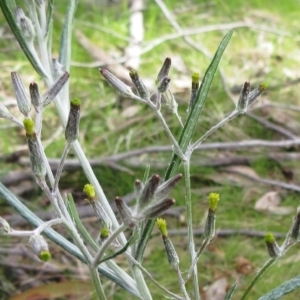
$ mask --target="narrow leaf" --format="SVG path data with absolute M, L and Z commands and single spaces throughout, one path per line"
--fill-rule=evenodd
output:
M 53 11 L 53 4 L 54 0 L 51 0 L 49 1 L 48 2 L 46 16 L 47 16 L 46 35 L 47 43 L 48 53 L 52 53 L 52 45 L 53 27 L 53 17 L 52 19 Z
M 50 0 L 49 2 L 48 0 L 47 6 L 47 10 L 46 14 L 47 18 L 46 33 L 47 37 L 51 39 L 52 35 L 51 32 L 52 34 L 52 25 L 53 19 L 52 21 L 53 10 L 53 6 L 54 0 Z M 50 51 L 49 53 L 51 53 Z
M 183 153 L 185 153 L 190 142 L 196 125 L 201 112 L 203 108 L 213 79 L 222 56 L 230 40 L 234 30 L 230 30 L 225 36 L 221 42 L 207 70 L 206 71 L 199 89 L 193 107 L 192 107 L 185 125 L 181 133 L 178 143 Z M 178 169 L 181 162 L 180 158 L 174 153 L 165 177 L 166 180 L 175 175 Z
M 81 221 L 77 211 L 76 205 L 75 205 L 73 197 L 71 193 L 68 193 L 67 196 L 67 200 L 66 202 L 68 211 L 72 218 L 76 226 L 76 227 L 85 241 L 96 251 L 98 251 L 99 247 L 98 245 L 92 238 Z
M 275 300 L 280 299 L 284 296 L 294 291 L 299 288 L 300 288 L 300 276 L 298 276 L 282 284 L 269 292 L 263 296 L 258 299 L 260 300 Z
M 224 299 L 225 300 L 231 300 L 234 293 L 237 287 L 238 283 L 239 282 L 235 282 L 231 287 L 227 293 Z
M 100 264 L 104 262 L 114 258 L 118 256 L 127 251 L 128 248 L 137 240 L 138 236 L 137 232 L 131 236 L 123 248 L 118 251 L 117 251 L 111 255 L 109 255 L 102 259 L 99 263 Z
M 65 14 L 63 29 L 61 37 L 61 39 L 59 57 L 59 62 L 65 67 L 65 71 L 70 71 L 71 49 L 72 27 L 73 21 L 77 6 L 78 2 L 78 0 L 69 0 L 69 2 L 66 15 Z

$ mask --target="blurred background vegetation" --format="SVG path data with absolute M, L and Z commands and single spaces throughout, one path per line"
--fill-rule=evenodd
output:
M 300 94 L 298 84 L 300 80 L 299 19 L 300 2 L 291 0 L 284 1 L 190 0 L 184 1 L 168 0 L 163 2 L 171 17 L 166 17 L 158 1 L 141 0 L 142 9 L 137 11 L 143 18 L 139 26 L 131 28 L 138 1 L 119 1 L 90 0 L 79 1 L 74 28 L 70 85 L 71 98 L 76 97 L 82 99 L 82 113 L 80 133 L 80 142 L 94 166 L 97 177 L 109 199 L 130 194 L 135 179 L 142 179 L 146 166 L 150 165 L 152 173 L 164 174 L 171 155 L 170 150 L 163 151 L 170 143 L 150 109 L 132 100 L 119 97 L 101 76 L 97 68 L 106 67 L 125 82 L 129 83 L 128 69 L 136 68 L 148 87 L 153 90 L 158 70 L 166 57 L 172 58 L 171 87 L 179 106 L 179 113 L 183 121 L 186 120 L 189 95 L 190 77 L 193 72 L 204 73 L 224 34 L 231 28 L 236 28 L 233 36 L 220 64 L 220 72 L 216 75 L 196 131 L 195 139 L 234 110 L 241 86 L 247 80 L 255 87 L 264 81 L 270 86 L 249 113 L 227 124 L 205 141 L 207 149 L 197 150 L 192 159 L 192 185 L 196 242 L 200 246 L 208 192 L 218 192 L 221 197 L 217 218 L 218 235 L 199 260 L 200 289 L 204 299 L 215 299 L 235 282 L 239 281 L 236 300 L 268 257 L 263 238 L 264 233 L 270 231 L 276 234 L 280 243 L 288 229 L 299 202 L 299 128 Z M 18 299 L 38 292 L 49 296 L 40 299 L 93 299 L 86 267 L 51 243 L 53 259 L 46 267 L 35 260 L 27 246 L 27 241 L 14 238 L 0 238 L 0 299 Z M 0 120 L 0 181 L 13 191 L 33 210 L 51 217 L 51 208 L 47 199 L 38 189 L 30 174 L 24 132 L 5 120 Z M 43 83 L 26 60 L 3 17 L 0 13 L 0 101 L 7 106 L 14 115 L 22 118 L 17 109 L 11 84 L 10 72 L 18 71 L 27 87 L 34 80 L 43 92 Z M 267 272 L 254 289 L 249 299 L 256 299 L 282 282 L 299 274 L 299 246 L 295 246 Z M 162 241 L 155 230 L 145 253 L 144 265 L 158 281 L 174 292 L 178 292 L 177 278 L 168 265 Z M 185 232 L 184 187 L 182 183 L 172 194 L 178 206 L 166 216 L 181 262 L 181 270 L 186 271 L 189 265 Z M 83 199 L 82 188 L 86 180 L 72 153 L 70 163 L 64 173 L 61 185 L 62 190 L 72 192 L 82 212 L 82 219 L 90 231 L 97 235 L 96 217 L 84 209 L 89 204 Z M 43 127 L 43 139 L 47 155 L 51 160 L 54 170 L 64 146 L 64 137 L 54 104 L 45 111 Z M 57 59 L 62 25 L 68 1 L 54 1 L 53 57 Z M 8 219 L 17 228 L 27 226 L 0 198 L 1 215 Z M 105 285 L 109 299 L 132 299 L 131 295 L 107 281 Z M 167 107 L 163 106 L 163 113 L 175 136 L 179 137 L 180 127 L 175 117 Z M 150 284 L 154 299 L 164 299 L 160 291 Z M 300 292 L 295 292 L 284 299 L 299 299 Z M 127 269 L 125 258 L 120 256 L 117 261 Z M 118 159 L 117 153 L 127 153 L 126 159 Z M 135 44 L 131 41 L 140 37 L 141 41 Z M 132 152 L 143 149 L 138 155 Z M 150 153 L 146 147 L 153 147 Z M 137 51 L 137 60 L 133 51 Z

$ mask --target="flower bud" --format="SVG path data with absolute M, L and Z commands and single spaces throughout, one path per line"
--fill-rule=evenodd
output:
M 219 200 L 219 194 L 215 193 L 210 193 L 208 198 L 209 204 L 209 208 L 207 217 L 205 225 L 204 234 L 205 239 L 206 239 L 210 240 L 214 238 L 215 234 L 216 213 L 216 212 Z
M 145 218 L 150 219 L 158 216 L 163 213 L 172 206 L 175 202 L 175 200 L 171 198 L 166 198 L 144 209 L 143 212 L 142 212 Z
M 76 98 L 71 101 L 69 117 L 68 118 L 67 124 L 65 132 L 65 139 L 70 143 L 74 142 L 77 139 L 79 135 L 79 131 L 80 113 L 80 100 Z
M 215 230 L 216 214 L 214 210 L 209 209 L 208 212 L 206 221 L 205 225 L 204 234 L 204 238 L 208 240 L 212 240 L 214 238 L 215 234 Z
M 271 258 L 275 258 L 279 256 L 280 256 L 280 252 L 281 252 L 279 247 L 273 235 L 274 234 L 268 233 L 265 236 L 265 240 L 267 248 L 269 255 Z
M 163 237 L 164 235 L 165 237 L 168 236 L 167 227 L 167 225 L 166 220 L 161 218 L 157 218 L 156 223 L 157 226 Z
M 88 198 L 90 202 L 90 200 L 95 200 L 96 196 L 95 191 L 93 185 L 89 184 L 86 184 L 84 187 L 83 191 Z
M 250 107 L 261 94 L 267 89 L 268 85 L 266 83 L 262 83 L 259 87 L 250 92 L 248 102 L 248 107 Z
M 53 84 L 44 94 L 42 97 L 42 100 L 44 107 L 50 104 L 55 98 L 64 86 L 68 80 L 70 75 L 68 72 L 64 72 Z
M 220 202 L 219 194 L 215 193 L 210 193 L 208 199 L 209 205 L 209 209 L 213 210 L 211 211 L 216 211 L 218 204 L 219 200 Z
M 182 178 L 183 177 L 182 174 L 178 174 L 176 175 L 165 182 L 158 187 L 155 193 L 155 198 L 158 200 L 164 198 L 166 198 L 168 194 L 177 184 Z
M 157 86 L 157 89 L 159 93 L 164 93 L 168 90 L 171 79 L 172 78 L 165 76 L 167 77 L 162 78 L 161 81 L 160 80 Z
M 173 244 L 172 245 L 172 241 L 169 239 L 167 231 L 167 225 L 165 220 L 160 218 L 158 218 L 156 222 L 156 224 L 162 235 L 167 255 L 168 260 L 170 265 L 175 269 L 177 269 L 179 265 L 179 259 Z
M 158 187 L 160 179 L 159 175 L 153 175 L 147 182 L 138 200 L 138 204 L 139 208 L 143 208 L 144 207 L 149 203 L 150 203 L 153 198 L 154 198 L 154 194 Z
M 31 119 L 27 118 L 23 121 L 26 132 L 27 142 L 29 151 L 31 166 L 32 172 L 35 177 L 40 179 L 44 179 L 46 174 L 46 167 L 44 162 L 43 149 L 42 149 L 40 144 L 37 139 L 37 137 L 34 131 L 34 123 Z
M 134 194 L 136 199 L 139 199 L 141 195 L 144 188 L 144 185 L 142 181 L 138 180 L 136 180 L 134 184 Z
M 16 12 L 16 17 L 17 23 L 24 37 L 28 42 L 32 42 L 36 34 L 35 33 L 35 29 L 31 20 L 27 17 L 25 15 L 22 9 L 20 8 L 16 8 L 15 14 Z
M 133 219 L 132 214 L 130 209 L 126 204 L 120 197 L 116 197 L 115 199 L 115 203 L 121 218 L 122 222 L 130 228 L 134 228 L 136 226 L 136 222 Z
M 164 62 L 163 65 L 160 70 L 157 78 L 157 82 L 155 83 L 159 83 L 161 82 L 163 78 L 167 77 L 169 74 L 170 69 L 171 65 L 171 59 L 167 57 Z
M 97 199 L 93 200 L 95 201 L 89 201 L 89 202 L 92 206 L 98 218 L 100 224 L 101 230 L 103 229 L 107 229 L 109 232 L 112 227 L 112 223 L 110 219 L 105 211 L 103 207 Z
M 31 102 L 34 107 L 36 111 L 37 112 L 41 112 L 42 108 L 42 102 L 41 97 L 39 91 L 38 85 L 34 82 L 30 84 L 29 89 L 30 94 Z
M 42 261 L 46 262 L 51 260 L 51 255 L 49 251 L 48 245 L 43 236 L 39 235 L 32 235 L 29 240 L 29 244 L 30 244 L 34 252 Z
M 296 215 L 294 218 L 292 227 L 290 235 L 293 239 L 297 240 L 299 239 L 300 223 L 300 210 L 298 207 Z
M 196 99 L 198 93 L 200 80 L 200 77 L 199 73 L 193 73 L 192 76 L 192 81 L 190 97 L 189 102 L 189 107 L 188 111 L 190 112 L 191 111 Z
M 146 87 L 144 83 L 139 76 L 139 75 L 135 70 L 131 70 L 129 73 L 130 76 L 133 83 L 136 88 L 139 95 L 142 99 L 148 100 L 150 97 L 150 93 Z
M 44 179 L 46 174 L 46 169 L 45 164 L 43 158 L 42 151 L 38 142 L 37 143 L 36 135 L 33 139 L 33 137 L 27 137 L 27 141 L 29 150 L 31 165 L 32 172 L 34 176 L 40 179 Z
M 108 238 L 108 237 L 110 233 L 110 232 L 109 228 L 101 228 L 100 233 L 100 240 L 102 241 Z
M 237 109 L 242 112 L 245 113 L 248 107 L 248 105 L 250 90 L 250 84 L 249 82 L 245 82 L 240 93 L 240 95 L 239 99 L 237 103 Z
M 15 94 L 19 110 L 25 117 L 28 117 L 29 111 L 30 113 L 31 106 L 27 96 L 26 93 L 23 83 L 19 75 L 15 72 L 11 72 L 11 76 Z
M 134 95 L 130 87 L 128 86 L 115 76 L 107 70 L 105 69 L 100 69 L 100 72 L 102 75 L 106 80 L 117 92 L 123 96 L 125 96 L 129 97 L 134 96 Z
M 25 128 L 26 134 L 26 136 L 33 136 L 35 132 L 35 126 L 34 121 L 30 118 L 25 118 L 23 122 Z
M 179 258 L 177 254 L 174 246 L 172 242 L 169 237 L 167 237 L 163 236 L 163 239 L 167 256 L 169 263 L 175 270 L 178 269 L 179 263 Z

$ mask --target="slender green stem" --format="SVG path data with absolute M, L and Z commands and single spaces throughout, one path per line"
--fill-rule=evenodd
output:
M 56 197 L 52 198 L 56 201 L 54 202 L 58 202 L 58 209 L 56 205 L 54 206 L 57 211 L 59 215 L 59 216 L 63 215 L 65 219 L 66 217 L 70 223 L 72 221 L 69 216 L 68 212 L 63 199 L 59 191 L 58 191 L 55 193 Z M 41 149 L 43 157 L 44 165 L 45 163 L 48 179 L 52 188 L 53 188 L 55 180 L 53 174 L 47 157 L 44 151 L 44 149 L 42 145 L 42 143 L 39 137 L 37 137 L 37 140 Z M 43 189 L 45 192 L 48 188 L 49 189 L 47 184 L 44 182 L 39 182 L 43 184 L 42 190 Z M 51 195 L 48 195 L 49 199 L 53 199 L 49 196 Z
M 190 260 L 191 264 L 195 261 L 196 257 L 195 247 L 193 233 L 193 217 L 192 213 L 191 196 L 190 172 L 190 156 L 191 154 L 188 149 L 188 153 L 186 153 L 187 159 L 184 163 L 184 175 L 185 179 L 186 197 L 185 201 L 187 217 L 188 240 Z M 194 266 L 192 270 L 193 281 L 194 299 L 198 300 L 201 299 L 199 291 L 199 284 L 198 279 L 197 264 L 194 264 Z
M 208 239 L 204 239 L 203 243 L 201 245 L 200 249 L 197 251 L 195 260 L 192 263 L 188 272 L 188 276 L 187 274 L 185 281 L 187 281 L 190 277 L 192 275 L 193 269 L 195 264 L 197 264 L 197 262 L 201 254 L 205 248 L 209 243 L 210 241 Z
M 102 263 L 106 261 L 112 261 L 112 259 L 118 256 L 127 251 L 128 248 L 135 242 L 138 237 L 138 235 L 133 235 L 128 241 L 126 245 L 124 247 L 110 255 L 105 256 L 99 263 L 101 264 Z
M 179 268 L 176 269 L 176 270 L 179 281 L 179 286 L 181 291 L 184 296 L 184 299 L 186 300 L 190 300 L 190 298 L 187 292 L 185 285 L 185 281 L 183 280 L 181 272 Z
M 149 279 L 159 288 L 167 294 L 171 296 L 176 299 L 181 300 L 183 298 L 171 292 L 154 279 L 152 275 L 136 260 L 131 256 L 130 257 L 130 258 L 133 264 L 138 268 L 145 274 L 146 274 Z
M 56 197 L 53 197 L 53 196 L 45 180 L 43 179 L 44 180 L 40 180 L 38 183 L 39 186 L 46 195 L 50 201 L 54 208 L 57 215 L 58 215 L 64 219 L 64 222 L 66 222 L 66 220 L 64 214 L 63 214 L 61 209 L 59 205 Z
M 137 286 L 139 289 L 140 294 L 143 300 L 152 300 L 152 297 L 150 292 L 145 281 L 142 271 L 138 268 L 137 267 L 133 267 L 132 269 L 134 278 L 136 281 Z
M 33 235 L 40 235 L 45 229 L 57 224 L 61 223 L 64 221 L 60 218 L 57 218 L 43 223 L 36 228 L 36 229 L 28 231 L 22 230 L 15 230 L 11 228 L 9 232 L 8 233 L 4 233 L 4 235 L 15 236 L 23 237 L 27 236 L 29 237 Z
M 41 112 L 37 112 L 36 115 L 35 119 L 36 129 L 36 133 L 39 139 L 41 138 L 42 124 L 43 117 L 42 110 Z
M 121 233 L 127 228 L 127 225 L 123 224 L 122 224 L 112 232 L 110 236 L 106 239 L 97 253 L 92 263 L 92 266 L 96 267 L 99 263 L 102 257 L 107 249 L 114 241 L 118 236 Z
M 89 267 L 89 269 L 91 276 L 93 284 L 95 288 L 96 293 L 99 300 L 106 300 L 106 297 L 104 292 L 103 287 L 100 280 L 99 274 L 96 268 L 92 267 Z
M 57 219 L 48 220 L 50 221 L 45 222 L 34 230 L 35 234 L 41 234 L 45 229 L 45 228 L 53 226 L 57 224 L 59 224 L 63 222 L 63 219 L 59 218 L 55 218 Z
M 191 151 L 193 152 L 204 140 L 221 127 L 225 124 L 233 119 L 241 113 L 240 111 L 236 109 L 231 114 L 214 126 L 212 127 L 199 139 L 191 146 Z
M 24 128 L 24 126 L 22 122 L 15 117 L 11 115 L 11 116 L 7 118 L 10 120 L 19 126 L 19 127 Z
M 174 151 L 182 160 L 184 160 L 186 159 L 184 154 L 181 149 L 177 141 L 170 130 L 169 127 L 166 122 L 160 110 L 156 110 L 158 109 L 152 107 L 153 105 L 150 106 L 153 108 L 153 109 L 158 118 L 162 125 L 166 133 L 172 142 L 173 143 Z
M 66 158 L 70 149 L 71 149 L 72 145 L 72 143 L 67 142 L 67 144 L 65 146 L 62 156 L 60 160 L 60 162 L 58 166 L 55 178 L 55 181 L 53 187 L 53 193 L 56 193 L 58 189 L 59 180 L 60 180 L 62 173 L 63 168 L 65 163 Z
M 258 272 L 253 279 L 240 299 L 241 300 L 245 300 L 253 287 L 260 278 L 267 270 L 276 260 L 276 258 L 270 258 Z
M 67 194 L 67 200 L 68 198 L 67 206 L 68 210 L 74 221 L 78 230 L 85 241 L 92 247 L 94 251 L 98 251 L 99 247 L 99 245 L 95 242 L 86 229 L 82 223 L 78 214 L 74 201 L 72 194 L 68 193 L 70 194 Z

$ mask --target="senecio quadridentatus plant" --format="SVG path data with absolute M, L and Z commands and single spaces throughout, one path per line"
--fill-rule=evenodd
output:
M 200 76 L 197 72 L 192 75 L 190 98 L 186 121 L 183 122 L 177 111 L 177 103 L 170 89 L 170 76 L 171 58 L 166 58 L 155 81 L 157 89 L 151 94 L 137 72 L 132 69 L 129 74 L 136 92 L 120 80 L 106 69 L 99 70 L 105 80 L 121 95 L 138 101 L 152 110 L 163 127 L 173 146 L 172 158 L 163 179 L 156 175 L 146 176 L 144 181 L 136 180 L 134 184 L 136 203 L 134 207 L 128 207 L 121 197 L 116 197 L 115 201 L 118 211 L 119 219 L 115 216 L 78 140 L 81 103 L 79 99 L 69 100 L 69 84 L 72 24 L 77 4 L 76 0 L 69 0 L 68 7 L 62 32 L 58 59 L 53 59 L 51 52 L 53 0 L 26 0 L 27 14 L 11 0 L 0 0 L 0 7 L 12 31 L 29 61 L 48 87 L 47 91 L 41 94 L 37 83 L 30 83 L 28 94 L 18 73 L 12 71 L 11 76 L 18 108 L 25 118 L 20 120 L 10 113 L 6 107 L 0 103 L 0 117 L 11 121 L 25 130 L 32 172 L 37 183 L 51 201 L 57 216 L 46 223 L 40 219 L 16 197 L 0 183 L 0 195 L 37 229 L 24 231 L 12 229 L 5 219 L 0 218 L 1 234 L 27 237 L 34 252 L 45 263 L 52 258 L 44 235 L 82 261 L 87 264 L 98 299 L 107 299 L 98 273 L 105 276 L 140 299 L 152 299 L 151 293 L 144 278 L 146 277 L 161 289 L 165 296 L 172 299 L 200 299 L 197 263 L 202 252 L 214 237 L 216 217 L 219 195 L 212 192 L 208 197 L 208 210 L 203 239 L 200 249 L 196 249 L 193 236 L 190 177 L 190 158 L 194 150 L 210 135 L 228 121 L 246 112 L 266 88 L 264 83 L 251 91 L 250 83 L 246 82 L 243 86 L 236 106 L 230 114 L 193 142 L 192 139 L 195 127 L 206 100 L 210 86 L 219 63 L 233 32 L 229 31 L 222 40 L 200 83 Z M 63 195 L 58 186 L 67 155 L 72 147 L 76 154 L 89 181 L 82 189 L 88 201 L 92 206 L 99 221 L 99 237 L 91 237 L 81 221 L 71 194 Z M 168 234 L 166 221 L 158 217 L 174 204 L 175 200 L 167 195 L 183 177 L 186 189 L 185 201 L 186 205 L 190 269 L 186 272 L 181 272 L 179 258 Z M 175 294 L 157 282 L 142 265 L 143 254 L 155 223 L 161 233 L 168 261 L 177 274 L 181 294 Z M 65 148 L 55 175 L 53 174 L 43 148 L 41 137 L 44 111 L 50 103 L 55 103 L 65 131 Z M 300 223 L 298 213 L 283 245 L 279 247 L 271 233 L 266 236 L 267 246 L 271 259 L 253 281 L 243 296 L 245 298 L 258 278 L 268 266 L 298 239 Z M 182 129 L 178 140 L 173 135 L 161 111 L 162 105 L 167 105 L 175 114 Z M 123 270 L 113 259 L 120 254 L 125 254 L 130 268 L 130 274 Z M 51 227 L 63 223 L 73 240 L 73 244 Z M 236 282 L 228 292 L 226 299 L 231 299 L 237 285 Z M 186 282 L 191 279 L 193 283 L 193 290 L 188 292 L 186 288 Z M 181 162 L 184 167 L 184 174 L 177 174 Z M 124 231 L 130 229 L 132 234 L 126 239 Z

